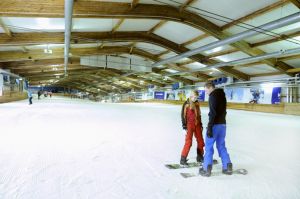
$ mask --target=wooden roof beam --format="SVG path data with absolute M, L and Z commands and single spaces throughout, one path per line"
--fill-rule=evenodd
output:
M 300 68 L 292 68 L 294 69 L 290 69 L 286 72 L 293 73 L 299 73 L 300 72 Z
M 100 83 L 91 83 L 91 79 L 87 78 L 79 78 L 81 79 L 76 79 L 76 82 L 71 81 L 73 80 L 73 79 L 70 81 L 65 82 L 67 85 L 71 83 L 72 84 L 77 84 L 79 86 L 84 86 L 85 88 L 89 88 L 96 89 L 95 93 L 96 92 L 101 91 L 101 90 L 105 92 L 106 93 L 114 92 L 106 89 L 105 90 L 102 86 L 96 85 Z M 118 91 L 119 92 L 125 91 L 128 88 L 117 86 L 113 84 L 113 85 L 110 86 L 114 86 Z
M 300 55 L 299 54 L 297 55 L 293 55 L 284 57 L 277 59 L 280 61 L 286 61 L 296 59 L 300 59 Z
M 289 0 L 290 2 L 294 4 L 294 5 L 300 9 L 300 1 L 298 0 Z
M 179 45 L 186 46 L 199 41 L 210 36 L 209 34 L 202 34 L 192 39 L 181 44 Z
M 18 73 L 19 75 L 28 77 L 29 76 L 37 76 L 41 75 L 41 76 L 45 75 L 46 76 L 50 75 L 54 76 L 59 75 L 63 73 L 63 70 L 51 71 L 46 71 L 46 72 L 39 70 L 33 70 L 29 71 L 18 71 Z M 82 76 L 83 74 L 83 76 L 88 73 L 91 72 L 95 72 L 98 70 L 96 69 L 91 69 L 89 70 L 85 69 L 80 68 L 76 69 L 74 69 L 70 70 L 74 73 L 71 74 L 77 74 L 81 73 Z
M 265 52 L 257 48 L 251 48 L 249 44 L 243 41 L 239 41 L 241 42 L 234 43 L 233 46 L 237 47 L 239 49 L 243 52 L 249 55 L 254 56 L 265 54 Z M 275 59 L 266 59 L 268 60 L 263 60 L 262 62 L 282 72 L 286 69 L 286 70 L 289 69 L 294 68 L 282 62 L 278 61 Z M 291 74 L 286 71 L 285 72 L 286 74 L 290 76 L 293 76 L 293 74 Z
M 97 47 L 100 49 L 102 49 L 104 46 L 105 44 L 103 43 L 105 42 L 101 43 L 102 44 Z
M 72 54 L 75 56 L 85 55 L 98 54 L 109 54 L 113 52 L 114 53 L 128 53 L 129 49 L 128 47 L 105 47 L 102 49 L 93 48 L 71 49 Z M 158 61 L 159 59 L 154 55 L 145 51 L 135 48 L 133 48 L 131 53 L 151 60 L 154 61 Z M 2 56 L 7 58 L 8 59 L 18 59 L 22 60 L 27 58 L 28 55 L 25 55 L 21 53 L 17 52 L 14 53 L 0 53 L 0 58 L 2 54 Z M 37 67 L 42 64 L 46 64 L 48 63 L 51 65 L 63 64 L 61 59 L 54 59 L 58 61 L 50 62 L 49 59 L 52 56 L 50 55 L 49 54 L 50 57 L 45 57 L 48 59 L 44 62 L 40 60 L 37 63 L 39 64 L 32 64 L 32 65 Z M 43 59 L 45 55 L 44 54 L 43 52 L 39 51 L 31 51 L 30 53 L 29 51 L 29 56 L 34 54 L 34 59 Z M 55 52 L 55 57 L 59 57 L 62 58 L 63 56 L 63 49 L 57 49 L 53 52 Z M 178 70 L 187 70 L 183 67 L 180 68 L 174 65 L 171 64 L 166 66 Z M 79 64 L 79 59 L 74 59 L 74 57 L 71 65 L 74 64 Z M 30 61 L 20 61 L 20 63 L 27 63 L 27 66 L 30 65 Z M 12 66 L 16 66 L 17 61 L 13 63 Z M 7 57 L 10 55 L 12 57 Z
M 129 81 L 127 80 L 135 81 L 135 78 L 137 82 L 138 81 L 142 80 L 150 84 L 153 84 L 159 86 L 163 86 L 165 85 L 160 82 L 153 81 L 146 78 L 138 78 L 137 75 L 133 75 L 135 74 L 125 77 L 122 76 L 122 75 L 115 72 L 103 72 L 105 73 L 109 73 L 114 75 L 124 80 Z
M 165 39 L 154 34 L 149 34 L 142 32 L 122 32 L 120 33 L 113 33 L 115 34 L 107 33 L 73 33 L 74 37 L 82 37 L 99 40 L 115 40 L 140 41 L 147 41 L 171 50 L 176 52 L 177 53 L 182 53 L 187 51 L 190 49 L 180 46 L 179 46 L 175 43 L 171 41 Z M 200 54 L 196 55 L 194 55 L 189 58 L 204 64 L 209 64 L 216 63 L 215 61 L 209 60 L 204 56 Z M 50 57 L 53 58 L 59 58 L 59 52 L 57 52 L 54 49 L 52 54 L 45 54 L 43 58 L 44 59 L 46 59 Z M 1 57 L 5 57 L 5 59 L 6 59 L 11 56 L 11 54 L 7 54 L 3 55 L 4 54 L 0 53 L 0 59 L 1 61 Z M 32 56 L 28 55 L 25 59 L 35 59 L 33 53 Z M 52 34 L 51 33 L 47 33 L 47 35 L 53 35 L 57 36 L 57 34 L 56 33 Z M 73 52 L 77 50 L 75 49 L 71 49 L 72 54 L 74 54 Z M 31 33 L 29 37 L 33 38 Z M 8 41 L 4 39 L 6 43 Z M 0 44 L 1 42 L 1 37 L 0 39 Z M 41 33 L 36 33 L 39 34 L 43 34 Z M 58 38 L 59 40 L 62 38 Z
M 216 57 L 225 55 L 229 54 L 240 51 L 236 49 L 228 49 L 230 50 L 226 50 L 214 53 L 207 56 L 209 59 Z
M 285 73 L 282 72 L 272 72 L 270 73 L 255 74 L 251 74 L 250 77 L 261 77 L 268 76 L 281 75 Z
M 64 64 L 64 59 L 62 58 L 58 58 L 60 59 L 52 59 L 34 60 L 35 61 L 30 60 L 24 61 L 6 62 L 1 62 L 5 64 L 2 64 L 8 67 L 25 67 L 26 69 L 27 65 L 29 67 L 36 67 L 51 66 L 55 66 L 53 67 L 59 66 Z M 80 65 L 80 59 L 78 58 L 72 58 L 71 57 L 70 62 L 71 65 L 76 64 Z
M 4 30 L 5 34 L 9 37 L 12 37 L 12 34 L 8 27 L 5 25 L 1 18 L 0 19 L 0 27 Z
M 289 3 L 289 1 L 293 1 L 291 0 L 281 0 L 277 2 L 261 9 L 247 15 L 231 22 L 223 26 L 222 29 L 223 30 L 227 29 L 235 25 L 246 21 L 262 15 L 280 7 L 281 7 Z
M 254 48 L 257 47 L 269 44 L 280 41 L 288 39 L 295 37 L 300 36 L 300 31 L 298 31 L 293 33 L 288 34 L 284 35 L 286 34 L 279 35 L 281 36 L 276 38 L 266 40 L 259 42 L 251 44 L 249 45 Z
M 116 72 L 105 70 L 104 69 L 101 73 L 97 73 L 96 75 L 100 75 L 105 76 L 110 75 L 108 76 L 116 77 L 120 82 L 120 80 L 130 82 L 133 87 L 141 89 L 141 88 L 145 88 L 144 87 L 137 84 L 136 84 L 138 80 L 133 80 L 126 77 L 120 76 L 122 75 Z
M 144 32 L 122 32 L 120 33 L 113 33 L 115 34 L 107 33 L 84 33 L 86 34 L 78 33 L 73 33 L 74 37 L 82 37 L 84 34 L 87 39 L 88 37 L 97 40 L 105 40 L 112 41 L 110 40 L 137 41 L 142 41 L 158 45 L 173 51 L 177 53 L 181 53 L 187 51 L 188 49 L 184 47 L 179 46 L 175 43 L 171 41 L 165 39 L 153 34 L 148 34 Z M 59 58 L 59 50 L 53 49 L 53 54 L 40 54 L 40 58 L 44 59 L 55 58 Z M 23 55 L 15 55 L 15 57 L 22 60 L 31 59 L 37 59 L 36 53 L 33 53 L 31 57 L 30 53 L 25 56 Z M 63 35 L 59 36 L 56 34 L 49 34 L 47 33 L 43 39 L 46 44 L 45 40 L 48 40 L 46 36 L 50 36 L 49 40 L 54 40 L 60 41 Z M 5 53 L 0 54 L 0 62 L 2 56 L 7 60 L 15 54 Z M 201 55 L 196 55 L 191 57 L 199 61 L 205 60 L 205 57 Z M 40 38 L 38 34 L 42 33 L 38 33 L 33 35 L 31 34 L 27 37 L 36 38 Z M 108 54 L 110 52 L 113 53 L 114 48 L 104 48 Z M 72 54 L 76 55 L 74 54 L 79 50 L 75 48 L 71 50 Z M 3 43 L 8 41 L 5 39 L 1 41 L 0 37 L 0 45 L 2 41 Z M 22 40 L 23 37 L 19 35 L 16 36 Z M 10 42 L 18 42 L 17 38 Z M 154 57 L 156 61 L 158 59 Z M 132 48 L 132 53 L 134 50 Z M 87 54 L 82 52 L 80 53 Z
M 139 1 L 140 0 L 132 0 L 131 5 L 131 9 L 133 9 L 138 5 Z
M 106 81 L 104 81 L 99 77 L 91 75 L 88 75 L 88 76 L 81 78 L 80 77 L 81 82 L 83 82 L 87 85 L 91 85 L 97 88 L 101 88 L 100 84 L 106 84 Z M 123 85 L 119 85 L 113 82 L 109 82 L 111 83 L 107 83 L 107 86 L 112 86 L 118 88 L 120 90 L 126 90 L 130 88 L 130 87 Z M 93 82 L 94 81 L 96 82 Z
M 219 68 L 218 69 L 218 70 L 230 76 L 232 76 L 238 79 L 240 79 L 246 81 L 250 80 L 250 76 L 239 71 L 234 69 L 231 67 L 221 67 Z
M 156 55 L 157 57 L 158 58 L 162 56 L 171 52 L 170 50 L 165 50 L 167 51 L 164 51 Z
M 160 22 L 150 29 L 147 33 L 150 34 L 154 32 L 163 26 L 167 21 L 168 20 L 161 20 Z
M 186 2 L 181 5 L 179 9 L 181 13 L 187 6 L 188 6 L 192 4 L 192 3 L 196 1 L 197 0 L 187 0 Z
M 22 46 L 21 47 L 23 53 L 27 53 L 29 51 L 26 47 Z
M 120 19 L 114 27 L 113 26 L 112 33 L 113 33 L 117 31 L 120 26 L 121 26 L 125 19 L 123 18 L 121 19 Z

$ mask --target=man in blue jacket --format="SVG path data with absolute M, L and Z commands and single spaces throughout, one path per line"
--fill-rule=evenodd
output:
M 33 104 L 32 103 L 32 92 L 29 90 L 27 91 L 28 93 L 29 105 Z
M 212 81 L 205 84 L 205 90 L 209 97 L 209 119 L 206 136 L 205 143 L 205 150 L 204 161 L 202 167 L 199 171 L 200 175 L 208 177 L 211 175 L 211 169 L 212 171 L 214 149 L 213 148 L 215 141 L 216 145 L 219 155 L 222 160 L 222 165 L 223 170 L 221 171 L 225 174 L 230 175 L 232 174 L 232 164 L 228 153 L 225 145 L 226 129 L 226 107 L 227 103 L 225 94 L 223 89 L 216 88 Z

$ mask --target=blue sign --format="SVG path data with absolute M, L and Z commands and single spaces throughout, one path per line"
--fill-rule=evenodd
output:
M 172 85 L 172 90 L 176 90 L 179 89 L 179 82 Z
M 220 78 L 213 80 L 213 83 L 216 85 L 225 83 L 229 80 L 228 79 L 227 77 L 223 77 L 221 78 Z
M 163 101 L 165 94 L 165 92 L 161 91 L 155 91 L 154 94 L 154 99 L 162 99 Z
M 281 88 L 282 87 L 274 87 L 272 91 L 272 96 L 271 103 L 274 104 L 279 104 L 280 102 Z
M 7 75 L 3 75 L 3 78 L 4 82 L 8 82 L 9 77 Z
M 205 90 L 198 90 L 199 94 L 198 100 L 202 102 L 205 101 Z

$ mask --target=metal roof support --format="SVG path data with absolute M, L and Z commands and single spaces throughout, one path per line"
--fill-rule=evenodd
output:
M 6 71 L 2 69 L 0 69 L 0 74 L 5 74 L 13 77 L 20 78 L 21 78 L 19 75 Z
M 72 0 L 65 0 L 65 39 L 64 56 L 64 63 L 65 67 L 64 68 L 65 72 L 65 76 L 67 76 L 67 70 L 69 54 L 70 45 L 71 33 L 72 21 L 73 5 L 74 1 Z
M 255 62 L 267 59 L 274 58 L 283 57 L 285 56 L 299 54 L 300 52 L 300 48 L 292 48 L 294 49 L 285 50 L 281 50 L 276 52 L 268 53 L 261 55 L 245 58 L 240 59 L 227 62 L 218 63 L 216 64 L 210 65 L 206 67 L 201 68 L 187 71 L 183 72 L 174 73 L 167 76 L 183 75 L 182 74 L 205 71 L 210 69 L 222 67 L 227 66 L 231 66 L 249 63 L 255 63 Z
M 182 58 L 186 58 L 204 51 L 210 50 L 218 47 L 234 43 L 258 34 L 272 30 L 286 26 L 300 21 L 300 12 L 298 12 L 289 16 L 270 22 L 255 28 L 236 34 L 219 41 L 213 42 L 209 44 L 203 46 L 183 53 L 166 59 L 164 59 L 153 64 L 152 67 L 156 67 L 171 62 L 173 62 Z

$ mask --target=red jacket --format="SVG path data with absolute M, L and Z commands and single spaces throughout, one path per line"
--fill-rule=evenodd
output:
M 195 104 L 195 109 L 192 109 L 190 106 L 190 104 L 189 99 L 183 104 L 182 111 L 182 124 L 183 126 L 187 126 L 188 124 L 195 123 L 195 125 L 201 124 L 199 125 L 202 126 L 201 116 L 200 105 L 198 101 L 194 102 Z M 193 117 L 195 118 L 190 118 Z

